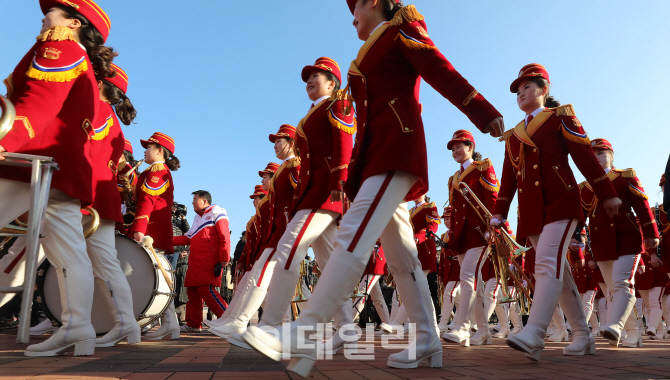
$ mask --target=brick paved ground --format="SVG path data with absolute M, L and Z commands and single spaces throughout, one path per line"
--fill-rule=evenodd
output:
M 123 344 L 116 347 L 96 349 L 95 355 L 90 357 L 75 357 L 70 353 L 59 357 L 43 358 L 28 358 L 22 355 L 25 345 L 15 344 L 15 330 L 0 332 L 0 376 L 1 380 L 26 379 L 126 379 L 169 380 L 243 379 L 248 380 L 293 379 L 300 378 L 284 369 L 285 362 L 274 362 L 255 352 L 232 347 L 224 340 L 205 332 L 182 334 L 182 338 L 176 341 L 148 342 L 130 346 Z M 370 379 L 488 379 L 649 379 L 670 378 L 670 340 L 644 340 L 644 347 L 639 349 L 612 349 L 599 337 L 596 356 L 568 357 L 562 355 L 562 348 L 568 343 L 548 343 L 540 363 L 532 363 L 520 353 L 509 349 L 502 339 L 494 339 L 494 345 L 464 349 L 453 346 L 444 346 L 443 369 L 433 369 L 423 365 L 416 369 L 394 369 L 386 366 L 387 356 L 397 350 L 382 349 L 380 337 L 374 339 L 376 358 L 371 361 L 348 360 L 341 354 L 334 356 L 333 360 L 317 362 L 309 378 L 314 380 L 327 379 L 339 380 Z M 46 338 L 33 338 L 30 343 L 37 343 Z

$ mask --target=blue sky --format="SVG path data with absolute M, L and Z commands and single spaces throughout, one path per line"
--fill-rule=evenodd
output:
M 254 210 L 248 195 L 260 181 L 257 171 L 276 159 L 268 135 L 285 123 L 296 125 L 311 105 L 299 75 L 302 67 L 325 55 L 337 60 L 344 73 L 363 42 L 357 39 L 351 16 L 344 0 L 238 1 L 121 1 L 97 0 L 113 21 L 108 44 L 122 53 L 115 61 L 131 77 L 128 95 L 139 111 L 135 126 L 124 127 L 125 136 L 134 144 L 137 157 L 143 156 L 139 141 L 157 131 L 167 133 L 176 140 L 176 153 L 183 167 L 173 174 L 177 200 L 190 206 L 192 190 L 209 189 L 216 203 L 228 210 L 235 242 Z M 512 128 L 523 116 L 508 88 L 522 66 L 533 61 L 547 66 L 553 84 L 551 93 L 564 104 L 571 103 L 591 138 L 605 137 L 613 143 L 617 168 L 635 167 L 652 203 L 661 202 L 658 183 L 669 154 L 667 117 L 662 112 L 668 104 L 670 55 L 668 48 L 670 2 L 661 0 L 633 1 L 463 1 L 425 0 L 411 1 L 425 17 L 431 38 L 456 68 L 505 116 L 506 128 Z M 421 92 L 428 149 L 431 197 L 441 208 L 447 199 L 446 181 L 458 168 L 445 146 L 455 129 L 475 129 L 455 107 L 424 83 Z M 42 16 L 37 0 L 2 1 L 3 31 L 0 35 L 0 76 L 6 77 L 32 45 L 40 29 Z M 491 159 L 500 175 L 504 149 L 503 143 L 476 132 L 477 150 Z M 579 182 L 584 178 L 576 171 Z

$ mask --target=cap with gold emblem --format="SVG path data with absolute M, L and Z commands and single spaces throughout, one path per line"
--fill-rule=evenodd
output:
M 609 141 L 603 138 L 599 138 L 591 140 L 591 147 L 593 151 L 610 150 L 613 154 L 614 152 L 613 147 Z
M 445 206 L 442 217 L 443 219 L 450 218 L 452 213 L 452 207 L 450 206 L 446 207 Z
M 296 127 L 293 126 L 288 124 L 284 124 L 282 125 L 281 125 L 277 133 L 273 134 L 270 134 L 269 137 L 270 142 L 275 143 L 276 139 L 278 138 L 282 138 L 293 139 L 295 135 L 296 131 Z
M 267 191 L 264 190 L 262 185 L 256 185 L 254 191 L 254 192 L 250 197 L 250 199 L 254 199 L 256 197 L 263 195 L 267 195 Z
M 268 163 L 265 169 L 261 171 L 258 172 L 260 177 L 262 178 L 264 175 L 265 174 L 273 174 L 279 169 L 280 165 L 280 164 L 275 163 L 271 162 L 272 163 Z
M 320 70 L 324 71 L 329 72 L 335 75 L 340 82 L 342 82 L 341 73 L 339 66 L 336 61 L 330 58 L 326 57 L 319 57 L 313 65 L 305 66 L 302 70 L 301 76 L 303 81 L 307 82 L 309 76 L 312 71 L 316 70 Z
M 101 34 L 103 38 L 103 44 L 108 39 L 111 26 L 111 20 L 101 7 L 91 0 L 39 0 L 42 12 L 46 15 L 51 8 L 58 6 L 63 6 L 71 8 L 75 10 L 85 17 Z
M 541 65 L 536 63 L 532 63 L 524 66 L 519 73 L 518 78 L 513 81 L 510 87 L 510 91 L 513 93 L 517 93 L 519 85 L 522 81 L 534 78 L 542 78 L 550 82 L 549 75 L 545 67 Z
M 470 132 L 466 130 L 460 130 L 456 131 L 447 145 L 448 150 L 452 150 L 455 143 L 462 142 L 467 142 L 471 143 L 475 146 L 475 141 L 474 137 L 471 132 Z
M 128 85 L 128 77 L 126 73 L 121 68 L 116 65 L 112 63 L 111 66 L 111 70 L 117 74 L 112 77 L 105 78 L 103 79 L 119 88 L 124 94 L 127 93 Z
M 160 132 L 156 132 L 147 140 L 140 140 L 142 146 L 146 149 L 149 144 L 153 143 L 158 144 L 167 149 L 170 153 L 174 154 L 175 144 L 173 139 L 169 136 Z

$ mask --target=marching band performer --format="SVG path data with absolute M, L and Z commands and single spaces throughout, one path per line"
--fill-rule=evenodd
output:
M 133 167 L 136 163 L 133 156 L 133 151 L 132 144 L 128 140 L 124 138 L 124 146 L 123 157 L 120 158 L 117 168 L 117 188 L 122 204 L 121 206 L 122 214 L 125 214 L 127 205 L 124 203 L 125 199 L 123 182 L 121 178 L 125 176 L 132 171 L 128 176 L 128 182 L 134 190 L 136 187 L 138 175 L 133 169 Z
M 454 306 L 458 309 L 460 294 L 460 265 L 458 261 L 447 258 L 455 255 L 451 249 L 442 247 L 440 255 L 440 268 L 438 273 L 441 278 L 441 282 L 444 286 L 443 294 L 439 295 L 443 298 L 442 303 L 441 318 L 438 327 L 441 334 L 447 331 L 452 327 L 448 323 L 451 317 Z M 442 217 L 448 230 L 451 230 L 451 220 L 452 206 L 445 207 Z M 441 236 L 441 240 L 447 244 L 449 241 L 449 232 L 447 231 Z
M 668 277 L 665 288 L 666 288 L 665 293 L 663 296 L 663 314 L 666 325 L 665 333 L 670 335 L 670 233 L 670 223 L 667 214 L 662 205 L 657 205 L 654 210 L 657 216 L 657 220 L 661 237 L 660 249 L 661 255 L 661 265 L 660 270 L 665 273 Z M 663 174 L 659 183 L 662 192 L 664 193 L 665 181 L 666 181 L 665 174 Z M 653 334 L 660 337 L 663 337 L 663 331 L 657 331 Z M 649 329 L 647 334 L 651 336 Z
M 644 244 L 649 251 L 658 245 L 658 231 L 643 188 L 633 169 L 619 170 L 612 167 L 614 149 L 606 139 L 595 139 L 590 143 L 593 150 L 592 156 L 596 157 L 623 203 L 617 216 L 613 218 L 606 218 L 607 201 L 601 203 L 602 197 L 595 191 L 597 184 L 590 180 L 580 185 L 584 214 L 589 220 L 589 228 L 593 258 L 597 262 L 608 289 L 612 296 L 612 302 L 608 307 L 607 326 L 601 328 L 601 334 L 615 346 L 618 345 L 622 329 L 626 330 L 627 338 L 622 344 L 626 347 L 637 347 L 641 345 L 641 334 L 631 313 L 635 300 L 633 275 L 639 263 L 640 254 L 643 250 L 641 228 L 645 237 Z M 660 262 L 657 256 L 651 255 L 651 264 Z M 639 219 L 639 225 L 634 215 L 633 210 Z
M 91 262 L 87 254 L 82 228 L 80 207 L 91 203 L 93 199 L 91 181 L 92 171 L 89 151 L 93 128 L 91 121 L 95 120 L 100 107 L 97 83 L 94 72 L 110 73 L 110 64 L 116 53 L 104 45 L 111 25 L 109 18 L 97 4 L 89 0 L 40 0 L 40 6 L 44 15 L 42 28 L 35 44 L 19 63 L 5 83 L 8 89 L 8 97 L 14 104 L 17 116 L 12 129 L 0 142 L 0 152 L 12 152 L 53 157 L 60 167 L 53 175 L 43 230 L 45 236 L 41 241 L 47 257 L 56 270 L 60 291 L 64 298 L 61 318 L 64 322 L 60 329 L 47 340 L 27 347 L 25 356 L 53 356 L 74 347 L 75 355 L 93 355 L 96 335 L 90 320 L 94 281 Z M 30 194 L 29 169 L 1 166 L 0 171 L 0 225 L 5 225 L 28 210 Z
M 359 38 L 365 42 L 349 71 L 348 84 L 356 104 L 358 131 L 345 189 L 346 195 L 355 201 L 342 220 L 336 238 L 334 252 L 322 274 L 311 300 L 306 303 L 299 320 L 291 324 L 290 354 L 294 357 L 287 368 L 305 377 L 316 359 L 316 348 L 298 348 L 297 344 L 316 330 L 318 323 L 326 322 L 349 298 L 352 286 L 360 280 L 374 243 L 381 237 L 388 264 L 406 306 L 411 321 L 416 324 L 416 357 L 410 358 L 410 349 L 390 355 L 388 365 L 409 369 L 430 358 L 430 366 L 441 367 L 442 347 L 436 330 L 435 313 L 426 278 L 422 275 L 412 234 L 406 202 L 428 191 L 426 147 L 418 99 L 420 76 L 465 113 L 477 127 L 496 136 L 502 134 L 502 117 L 451 65 L 429 39 L 423 16 L 412 6 L 403 7 L 400 0 L 347 0 Z M 256 349 L 278 361 L 283 351 L 281 339 L 253 327 L 244 338 Z M 315 343 L 307 337 L 308 344 Z
M 538 64 L 530 64 L 523 67 L 510 87 L 510 91 L 517 94 L 518 106 L 526 115 L 523 121 L 504 135 L 505 155 L 501 187 L 491 225 L 496 227 L 506 219 L 512 200 L 518 188 L 520 221 L 517 234 L 529 237 L 536 251 L 534 300 L 528 322 L 521 332 L 508 337 L 507 343 L 510 347 L 526 353 L 531 360 L 538 361 L 544 347 L 544 334 L 560 298 L 562 306 L 574 334 L 573 343 L 563 349 L 565 355 L 595 354 L 595 342 L 588 329 L 574 281 L 565 258 L 570 240 L 578 222 L 583 221 L 578 186 L 569 165 L 568 156 L 572 156 L 578 168 L 592 185 L 601 200 L 602 216 L 613 217 L 621 203 L 612 184 L 590 150 L 590 141 L 570 105 L 553 108 L 546 107 L 559 105 L 549 94 L 549 75 L 545 68 Z
M 296 140 L 301 165 L 298 183 L 292 206 L 293 216 L 278 244 L 272 260 L 276 262 L 272 276 L 272 285 L 259 326 L 278 327 L 294 293 L 295 284 L 298 279 L 301 259 L 306 256 L 308 247 L 312 246 L 316 260 L 321 268 L 326 268 L 332 252 L 338 222 L 343 212 L 343 204 L 341 183 L 347 176 L 352 147 L 352 136 L 357 130 L 350 102 L 346 98 L 346 92 L 341 90 L 341 72 L 337 62 L 327 57 L 320 57 L 312 64 L 302 68 L 301 77 L 306 84 L 306 92 L 313 104 L 306 116 L 299 122 Z M 349 301 L 335 314 L 335 326 L 338 330 L 329 345 L 335 353 L 344 346 L 345 342 L 340 335 L 352 335 L 349 327 L 353 321 L 352 305 Z
M 245 299 L 245 293 L 250 289 L 250 285 L 253 281 L 250 278 L 253 268 L 263 252 L 264 247 L 269 237 L 272 226 L 270 216 L 270 203 L 268 203 L 268 193 L 270 186 L 270 181 L 281 165 L 272 162 L 267 164 L 266 168 L 258 173 L 261 178 L 262 184 L 255 187 L 254 192 L 250 197 L 253 201 L 256 212 L 253 218 L 253 224 L 249 227 L 251 231 L 247 239 L 247 243 L 243 252 L 244 257 L 240 259 L 239 267 L 237 269 L 238 273 L 243 273 L 242 277 L 238 281 L 233 298 L 221 317 L 211 321 L 204 320 L 203 322 L 211 328 L 218 327 L 232 323 L 244 305 L 244 301 L 240 302 Z
M 172 138 L 162 132 L 156 132 L 147 140 L 140 140 L 142 146 L 146 149 L 144 155 L 144 162 L 151 165 L 142 172 L 138 178 L 135 194 L 137 202 L 134 221 L 128 229 L 128 235 L 141 243 L 145 235 L 154 238 L 153 248 L 164 251 L 165 255 L 174 254 L 171 208 L 174 201 L 174 185 L 170 171 L 176 171 L 180 166 L 179 160 L 174 156 L 175 144 Z M 170 302 L 168 308 L 163 314 L 161 327 L 155 331 L 145 334 L 145 340 L 159 340 L 170 333 L 172 339 L 178 339 L 180 335 L 180 327 L 175 313 L 174 302 Z
M 653 266 L 650 261 L 651 256 L 655 256 L 655 252 L 648 255 L 642 255 L 638 270 L 635 275 L 635 289 L 640 295 L 646 310 L 645 317 L 647 325 L 646 335 L 651 339 L 662 339 L 664 334 L 662 327 L 663 307 L 663 301 L 666 284 L 668 280 L 667 274 L 662 271 L 661 264 L 657 262 L 658 266 Z M 641 324 L 642 320 L 642 314 L 638 314 L 638 323 Z
M 437 250 L 434 241 L 426 239 L 426 234 L 428 230 L 436 234 L 440 222 L 440 218 L 434 202 L 428 203 L 429 199 L 425 194 L 414 200 L 415 206 L 409 211 L 410 217 L 410 223 L 412 226 L 414 236 L 414 240 L 417 247 L 418 257 L 421 263 L 424 276 L 437 271 Z M 392 324 L 392 326 L 401 325 L 408 320 L 408 315 L 405 308 L 405 304 L 401 304 Z
M 299 184 L 300 158 L 296 157 L 295 150 L 296 127 L 285 124 L 280 126 L 277 133 L 269 135 L 269 141 L 273 143 L 276 157 L 284 161 L 269 181 L 268 201 L 269 207 L 269 218 L 261 222 L 268 225 L 266 242 L 262 248 L 261 255 L 254 264 L 246 284 L 242 285 L 245 289 L 243 298 L 238 301 L 239 309 L 232 312 L 229 321 L 222 325 L 216 326 L 210 325 L 210 332 L 227 340 L 233 334 L 240 334 L 245 332 L 250 319 L 266 298 L 267 291 L 275 264 L 273 257 L 277 251 L 278 243 L 285 230 L 290 218 L 291 206 L 294 195 L 294 190 Z M 245 348 L 246 344 L 240 337 L 236 336 L 232 339 Z M 282 305 L 281 316 L 285 314 L 289 305 L 290 300 Z M 268 297 L 263 315 L 265 315 L 268 304 L 273 301 Z M 289 284 L 293 290 L 298 278 Z
M 101 79 L 98 83 L 100 95 L 100 111 L 94 123 L 94 134 L 90 142 L 90 153 L 93 176 L 93 199 L 92 206 L 100 215 L 100 222 L 96 232 L 86 239 L 87 251 L 92 264 L 95 286 L 112 314 L 115 325 L 106 335 L 96 339 L 96 347 L 110 347 L 125 339 L 131 344 L 140 342 L 141 329 L 135 318 L 131 289 L 117 257 L 117 251 L 115 247 L 115 231 L 117 223 L 122 223 L 121 202 L 117 194 L 116 177 L 118 169 L 117 165 L 125 147 L 124 138 L 119 119 L 125 125 L 130 125 L 136 115 L 136 111 L 126 94 L 128 86 L 128 75 L 116 65 L 112 63 L 111 68 L 115 75 Z M 92 224 L 92 216 L 84 215 L 82 222 L 86 225 Z
M 481 268 L 485 261 L 486 241 L 484 235 L 487 228 L 483 211 L 474 208 L 460 190 L 460 182 L 466 183 L 488 210 L 493 210 L 498 196 L 499 184 L 492 164 L 489 159 L 481 160 L 481 155 L 475 152 L 475 138 L 468 130 L 457 130 L 447 145 L 455 161 L 460 164 L 460 169 L 448 180 L 450 205 L 453 209 L 452 227 L 450 231 L 449 245 L 457 254 L 461 268 L 460 275 L 461 291 L 459 309 L 457 310 L 452 330 L 441 337 L 446 341 L 467 347 L 471 345 L 491 344 L 491 334 L 488 328 L 488 317 L 483 309 L 483 302 L 477 301 L 477 290 L 482 282 Z M 474 336 L 470 338 L 470 327 L 476 316 L 478 329 Z
M 380 330 L 387 333 L 392 333 L 392 329 L 389 324 L 390 320 L 388 307 L 383 296 L 379 282 L 380 277 L 387 273 L 386 261 L 383 249 L 380 241 L 377 241 L 365 271 L 358 287 L 359 293 L 370 296 L 381 321 Z M 354 310 L 353 319 L 355 320 L 363 310 L 365 306 L 366 297 L 360 297 L 354 300 Z

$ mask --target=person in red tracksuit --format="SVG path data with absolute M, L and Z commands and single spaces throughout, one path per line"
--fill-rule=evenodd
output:
M 641 347 L 641 333 L 635 320 L 635 315 L 631 312 L 635 302 L 633 274 L 639 262 L 640 254 L 647 250 L 655 250 L 659 243 L 658 230 L 644 190 L 633 169 L 620 170 L 613 168 L 614 149 L 608 140 L 599 138 L 591 141 L 592 154 L 607 173 L 605 178 L 609 179 L 623 203 L 617 216 L 609 218 L 603 206 L 602 198 L 595 190 L 597 185 L 589 181 L 580 184 L 583 215 L 588 218 L 593 259 L 597 262 L 612 297 L 612 301 L 608 308 L 607 326 L 601 328 L 602 335 L 613 345 L 617 346 L 621 337 L 621 331 L 625 328 L 627 337 L 622 344 L 626 347 Z M 650 256 L 652 265 L 661 262 L 655 254 Z
M 196 216 L 188 232 L 181 236 L 173 236 L 173 246 L 190 245 L 189 260 L 185 281 L 187 289 L 188 299 L 186 306 L 186 326 L 181 326 L 181 330 L 200 330 L 203 318 L 203 301 L 217 317 L 221 317 L 228 306 L 216 288 L 221 286 L 222 269 L 230 262 L 230 239 L 229 222 L 226 210 L 212 203 L 211 193 L 203 190 L 193 192 L 193 205 Z
M 447 146 L 456 162 L 460 165 L 460 169 L 448 180 L 449 192 L 449 203 L 453 209 L 452 224 L 450 231 L 450 247 L 457 253 L 461 267 L 461 293 L 460 304 L 455 317 L 454 328 L 442 336 L 445 341 L 460 344 L 466 347 L 471 345 L 491 344 L 491 335 L 488 328 L 479 328 L 474 336 L 470 338 L 470 325 L 476 319 L 477 327 L 488 326 L 488 315 L 494 310 L 489 306 L 487 311 L 483 310 L 483 302 L 477 302 L 478 287 L 481 283 L 482 267 L 488 258 L 484 255 L 487 244 L 484 236 L 488 228 L 485 213 L 473 199 L 475 195 L 489 212 L 494 209 L 498 195 L 499 184 L 492 163 L 488 158 L 483 160 L 480 154 L 475 152 L 475 138 L 468 130 L 458 130 L 453 135 Z M 469 190 L 461 186 L 461 183 L 467 184 Z M 489 278 L 496 276 L 494 272 Z
M 40 240 L 47 258 L 56 270 L 63 307 L 61 318 L 63 325 L 48 340 L 27 346 L 25 356 L 54 356 L 73 348 L 76 356 L 94 354 L 96 336 L 91 321 L 94 281 L 91 261 L 88 257 L 82 227 L 81 207 L 92 204 L 93 197 L 90 141 L 94 134 L 93 125 L 100 111 L 100 97 L 95 71 L 102 77 L 111 76 L 110 65 L 116 53 L 104 45 L 110 31 L 111 22 L 108 16 L 93 0 L 39 0 L 44 17 L 38 39 L 4 82 L 8 90 L 7 97 L 14 105 L 16 117 L 12 127 L 5 136 L 0 136 L 0 153 L 6 152 L 53 157 L 60 169 L 53 173 L 42 233 L 46 236 Z M 30 209 L 30 168 L 2 165 L 0 169 L 0 226 L 4 226 Z M 6 159 L 0 154 L 0 162 Z
M 438 273 L 441 282 L 444 286 L 444 293 L 437 296 L 442 297 L 442 303 L 441 318 L 438 327 L 441 333 L 446 332 L 450 327 L 448 323 L 455 305 L 458 305 L 460 293 L 460 265 L 455 255 L 451 249 L 443 247 L 440 252 L 440 266 Z M 442 218 L 446 227 L 451 230 L 451 219 L 452 207 L 444 207 Z M 447 231 L 441 236 L 441 240 L 445 243 L 449 243 L 449 232 Z
M 359 281 L 376 240 L 381 237 L 389 268 L 401 293 L 411 321 L 416 324 L 416 340 L 407 349 L 389 356 L 388 364 L 395 367 L 413 368 L 428 358 L 433 367 L 441 367 L 442 347 L 436 328 L 435 314 L 427 279 L 423 276 L 412 234 L 406 202 L 429 192 L 426 144 L 419 100 L 419 86 L 423 79 L 467 116 L 482 132 L 500 136 L 503 131 L 502 116 L 458 73 L 430 39 L 424 18 L 413 5 L 404 6 L 400 0 L 348 0 L 347 4 L 353 16 L 359 39 L 365 41 L 348 73 L 348 85 L 355 103 L 358 129 L 344 191 L 353 202 L 352 206 L 343 217 L 336 235 L 335 248 L 312 296 L 303 309 L 299 319 L 291 324 L 290 355 L 298 354 L 288 366 L 289 370 L 306 375 L 316 359 L 316 347 L 312 338 L 307 338 L 308 346 L 297 347 L 303 336 L 317 330 L 317 324 L 326 322 L 349 299 L 351 284 Z M 260 330 L 254 342 L 246 341 L 256 349 L 278 360 L 289 348 L 282 349 L 282 341 Z
M 587 326 L 580 298 L 566 260 L 568 246 L 579 222 L 584 222 L 578 185 L 569 164 L 569 155 L 573 158 L 576 165 L 596 191 L 603 207 L 602 217 L 615 215 L 621 203 L 613 186 L 591 151 L 589 139 L 571 105 L 560 106 L 549 94 L 549 75 L 544 65 L 530 64 L 523 67 L 510 86 L 510 91 L 516 95 L 519 107 L 526 116 L 516 127 L 504 133 L 505 151 L 501 186 L 491 225 L 498 226 L 507 218 L 512 201 L 518 190 L 519 217 L 518 234 L 529 238 L 536 251 L 534 300 L 526 326 L 518 333 L 508 337 L 507 343 L 510 347 L 526 353 L 529 360 L 538 361 L 544 348 L 544 336 L 560 297 L 562 308 L 572 328 L 574 336 L 572 344 L 562 350 L 565 355 L 595 354 L 595 342 Z

